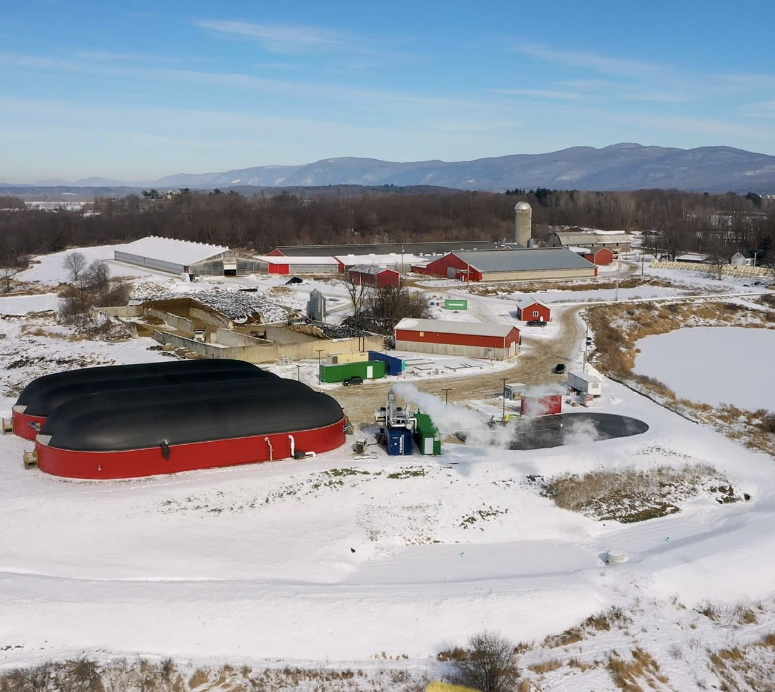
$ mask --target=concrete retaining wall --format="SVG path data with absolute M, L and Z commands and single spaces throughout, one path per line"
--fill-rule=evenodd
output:
M 152 308 L 147 310 L 147 315 L 160 319 L 168 326 L 182 332 L 193 335 L 195 327 L 194 322 L 186 318 L 156 309 Z
M 302 343 L 280 344 L 266 341 L 223 329 L 217 329 L 214 335 L 216 342 L 200 342 L 165 331 L 157 328 L 154 332 L 154 338 L 161 343 L 171 345 L 198 353 L 208 358 L 232 358 L 255 363 L 265 363 L 274 362 L 285 356 L 293 361 L 318 359 L 317 351 L 322 350 L 321 357 L 326 358 L 332 353 L 359 352 L 364 340 L 367 349 L 376 350 L 383 347 L 383 338 L 378 336 L 337 340 L 315 340 Z

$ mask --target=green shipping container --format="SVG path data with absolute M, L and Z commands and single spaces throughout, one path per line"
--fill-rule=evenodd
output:
M 420 412 L 416 413 L 417 427 L 415 433 L 415 439 L 422 455 L 432 455 L 436 456 L 441 455 L 441 442 L 438 431 L 431 419 L 427 414 Z
M 321 364 L 319 369 L 320 381 L 327 383 L 337 383 L 354 376 L 359 376 L 365 379 L 377 379 L 385 377 L 386 373 L 386 363 L 383 361 L 361 361 L 357 362 L 332 365 Z
M 467 310 L 467 300 L 463 299 L 458 300 L 445 300 L 445 309 L 450 310 Z

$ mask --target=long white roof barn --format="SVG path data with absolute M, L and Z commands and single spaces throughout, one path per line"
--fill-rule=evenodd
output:
M 204 261 L 210 258 L 228 251 L 228 247 L 191 241 L 153 236 L 149 236 L 121 246 L 118 251 L 128 254 L 144 257 L 157 259 L 177 264 L 189 265 Z
M 191 273 L 193 265 L 200 265 L 229 251 L 228 247 L 175 239 L 153 236 L 149 236 L 116 248 L 114 255 L 116 261 L 174 274 Z

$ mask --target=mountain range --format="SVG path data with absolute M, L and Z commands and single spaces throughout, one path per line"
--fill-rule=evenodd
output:
M 621 143 L 601 148 L 580 146 L 543 154 L 519 154 L 456 162 L 439 161 L 399 162 L 349 157 L 326 159 L 308 164 L 292 166 L 261 166 L 220 172 L 195 174 L 181 173 L 153 180 L 131 182 L 104 178 L 88 178 L 70 182 L 59 180 L 40 181 L 37 186 L 116 187 L 151 187 L 165 190 L 183 187 L 202 189 L 254 186 L 261 187 L 318 186 L 349 184 L 373 186 L 393 185 L 400 186 L 428 185 L 469 190 L 497 190 L 544 187 L 556 189 L 600 190 L 673 189 L 716 192 L 725 191 L 775 193 L 775 157 L 724 146 L 683 149 Z

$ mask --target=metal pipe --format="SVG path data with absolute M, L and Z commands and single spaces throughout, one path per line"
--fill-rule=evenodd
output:
M 273 447 L 269 438 L 265 436 L 265 441 L 267 444 L 269 448 L 269 462 L 273 461 Z
M 295 454 L 295 440 L 293 435 L 289 435 L 291 457 L 293 458 Z

